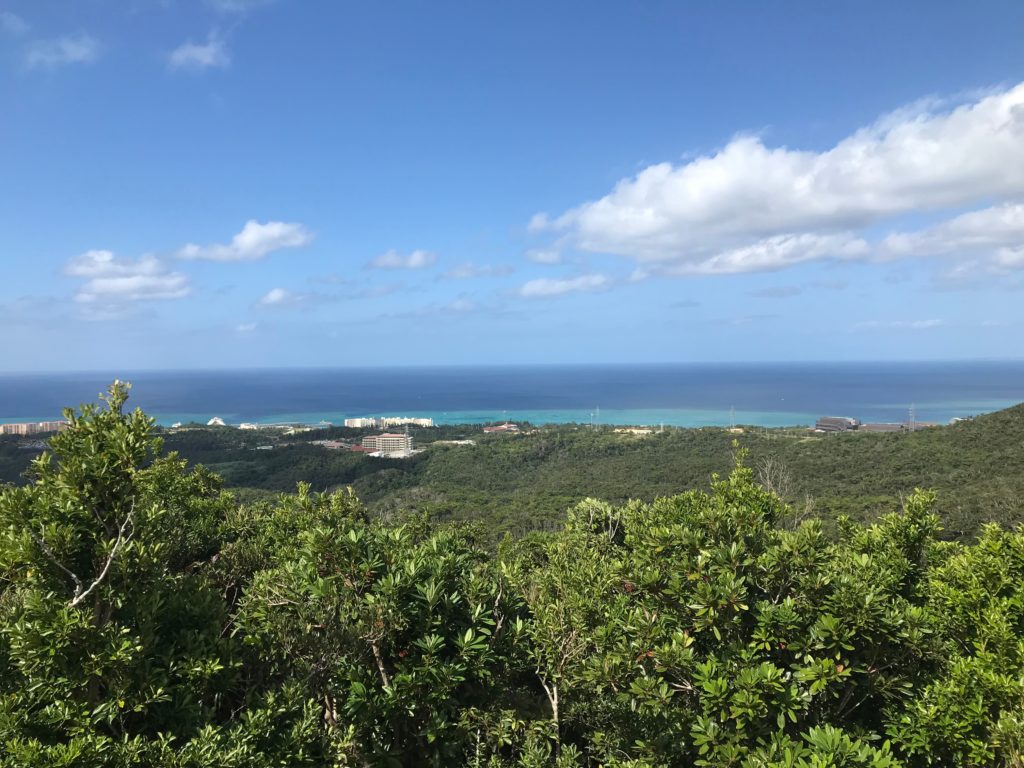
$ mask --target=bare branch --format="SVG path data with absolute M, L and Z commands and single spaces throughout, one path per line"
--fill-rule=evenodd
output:
M 391 687 L 390 679 L 386 670 L 380 648 L 378 644 L 375 640 L 371 640 L 370 645 L 383 685 L 386 690 Z
M 126 531 L 131 522 L 135 509 L 135 502 L 133 499 L 131 508 L 128 513 L 118 531 L 117 538 L 113 545 L 102 570 L 88 588 L 80 592 L 76 589 L 76 595 L 69 604 L 72 608 L 77 606 L 105 579 L 118 553 L 134 534 L 134 528 L 125 536 Z
M 83 584 L 80 578 L 73 572 L 61 563 L 49 546 L 45 542 L 43 538 L 43 534 L 37 535 L 30 529 L 28 529 L 30 534 L 34 541 L 48 559 L 69 577 L 75 585 L 75 596 L 77 597 L 83 589 Z

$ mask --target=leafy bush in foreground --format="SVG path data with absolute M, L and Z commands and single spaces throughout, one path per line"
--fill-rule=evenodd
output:
M 458 765 L 483 766 L 1023 766 L 1024 742 L 1024 533 L 988 526 L 974 545 L 939 541 L 932 494 L 919 492 L 870 527 L 842 522 L 837 536 L 826 536 L 815 520 L 794 527 L 787 507 L 741 464 L 706 491 L 616 506 L 589 499 L 568 510 L 564 531 L 506 542 L 491 555 L 472 526 L 439 526 L 416 514 L 388 524 L 372 519 L 351 493 L 312 494 L 307 486 L 274 502 L 242 506 L 220 490 L 218 478 L 163 452 L 144 414 L 122 412 L 128 388 L 115 384 L 103 409 L 86 406 L 33 465 L 28 486 L 0 490 L 0 766 L 125 766 Z

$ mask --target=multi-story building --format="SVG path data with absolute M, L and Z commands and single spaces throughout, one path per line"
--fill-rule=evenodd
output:
M 344 426 L 350 428 L 374 428 L 378 426 L 377 419 L 370 417 L 372 418 L 353 418 L 344 420 Z
M 413 447 L 412 437 L 406 434 L 388 433 L 383 433 L 378 435 L 372 435 L 364 437 L 361 443 L 363 447 L 375 452 L 388 453 L 407 454 L 411 452 Z
M 400 426 L 409 425 L 423 427 L 433 427 L 434 425 L 432 418 L 407 417 L 384 417 L 379 420 L 381 427 L 386 428 L 396 426 Z
M 67 422 L 63 421 L 45 421 L 47 422 L 24 423 L 6 424 L 0 425 L 0 434 L 11 435 L 18 435 L 22 436 L 55 432 L 63 430 L 67 427 Z
M 392 427 L 409 425 L 423 427 L 433 427 L 434 425 L 432 418 L 406 417 L 401 417 L 393 416 L 391 417 L 370 417 L 345 419 L 344 426 L 352 428 L 379 428 L 386 429 Z

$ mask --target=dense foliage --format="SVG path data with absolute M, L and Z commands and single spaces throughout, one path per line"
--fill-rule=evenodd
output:
M 870 526 L 842 519 L 830 534 L 764 486 L 779 480 L 771 471 L 758 475 L 740 449 L 731 473 L 713 479 L 710 490 L 614 504 L 587 498 L 569 509 L 558 532 L 504 540 L 494 553 L 480 525 L 433 521 L 423 512 L 371 515 L 351 492 L 314 493 L 308 485 L 269 501 L 240 504 L 210 472 L 166 453 L 147 416 L 123 411 L 128 389 L 115 384 L 104 407 L 84 406 L 30 468 L 28 484 L 0 489 L 0 766 L 367 766 L 371 765 L 568 766 L 1024 766 L 1024 531 L 985 525 L 975 543 L 942 541 L 932 493 L 916 492 Z

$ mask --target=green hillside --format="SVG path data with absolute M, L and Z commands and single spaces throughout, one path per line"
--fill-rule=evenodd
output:
M 355 440 L 364 432 L 342 429 L 318 430 L 295 438 L 223 428 L 189 430 L 164 435 L 166 447 L 217 472 L 245 500 L 294 490 L 298 481 L 309 482 L 314 490 L 324 491 L 351 486 L 371 509 L 385 514 L 400 509 L 425 511 L 439 518 L 482 521 L 495 539 L 506 531 L 518 534 L 554 526 L 568 507 L 589 496 L 620 503 L 632 499 L 647 500 L 705 486 L 713 474 L 729 471 L 736 443 L 748 450 L 754 472 L 793 506 L 795 515 L 812 514 L 829 520 L 843 514 L 864 522 L 894 508 L 917 487 L 937 491 L 936 509 L 950 538 L 970 537 L 984 520 L 1010 524 L 1024 520 L 1024 404 L 956 424 L 906 433 L 813 434 L 805 430 L 748 429 L 738 435 L 723 429 L 671 429 L 644 436 L 617 433 L 610 427 L 549 426 L 519 434 L 486 435 L 473 426 L 413 430 L 416 445 L 427 450 L 407 460 L 382 459 L 312 444 L 310 440 L 328 437 Z M 15 483 L 33 455 L 9 437 L 0 443 L 0 478 Z M 477 442 L 471 446 L 431 444 L 438 439 L 470 438 Z

